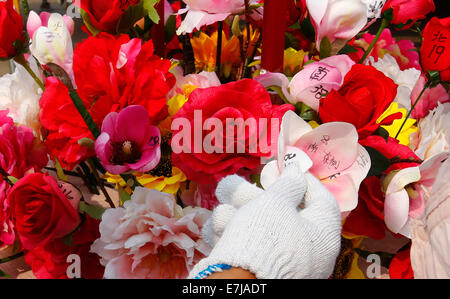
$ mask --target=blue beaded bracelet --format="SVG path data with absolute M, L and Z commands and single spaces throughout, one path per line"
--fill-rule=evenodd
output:
M 223 270 L 227 270 L 231 268 L 231 266 L 226 264 L 215 264 L 217 265 L 212 265 L 207 268 L 199 273 L 193 278 L 196 279 L 202 279 L 207 277 L 216 272 L 222 272 Z

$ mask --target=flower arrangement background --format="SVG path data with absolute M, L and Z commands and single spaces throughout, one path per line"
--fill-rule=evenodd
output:
M 202 229 L 218 202 L 214 193 L 218 182 L 227 175 L 237 174 L 266 189 L 281 172 L 286 155 L 302 155 L 306 168 L 334 194 L 342 211 L 342 246 L 332 278 L 375 278 L 368 273 L 366 257 L 375 252 L 380 256 L 384 275 L 378 277 L 403 278 L 424 277 L 426 263 L 443 263 L 422 257 L 428 241 L 420 237 L 427 220 L 434 218 L 430 204 L 436 201 L 435 188 L 448 186 L 450 127 L 449 69 L 450 65 L 450 17 L 433 15 L 440 1 L 424 0 L 319 0 L 285 1 L 275 10 L 271 1 L 219 1 L 221 5 L 213 5 L 213 1 L 102 1 L 82 0 L 65 7 L 68 15 L 48 12 L 38 13 L 36 1 L 0 1 L 0 59 L 14 65 L 14 71 L 0 77 L 0 273 L 0 277 L 16 276 L 18 261 L 30 268 L 36 278 L 185 278 L 192 267 L 212 249 L 203 239 Z M 82 268 L 71 274 L 67 257 L 79 255 Z M 444 265 L 433 275 L 450 276 Z M 443 240 L 450 238 L 444 231 L 431 237 Z

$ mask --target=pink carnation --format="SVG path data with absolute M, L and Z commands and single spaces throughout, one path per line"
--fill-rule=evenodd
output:
M 204 224 L 209 217 L 211 212 L 205 209 L 188 207 L 184 209 L 177 205 L 173 196 L 162 192 L 138 187 L 135 191 L 131 200 L 127 201 L 123 207 L 107 210 L 103 215 L 100 227 L 101 237 L 95 241 L 90 250 L 101 256 L 101 262 L 105 267 L 105 278 L 121 279 L 170 278 L 180 279 L 186 278 L 192 266 L 209 253 L 210 249 L 201 237 L 201 230 Z
M 438 106 L 438 103 L 443 103 L 450 102 L 450 98 L 448 93 L 444 87 L 440 83 L 438 85 L 432 88 L 427 88 L 420 99 L 412 113 L 412 118 L 417 119 L 421 119 L 427 116 L 429 112 Z M 424 87 L 426 80 L 425 76 L 423 74 L 417 82 L 411 94 L 411 106 L 413 105 Z
M 0 111 L 0 166 L 3 173 L 0 177 L 0 248 L 3 244 L 10 245 L 14 243 L 15 236 L 11 220 L 9 216 L 9 205 L 6 199 L 6 195 L 10 186 L 4 179 L 3 175 L 8 175 L 19 179 L 29 172 L 38 171 L 44 167 L 47 163 L 48 159 L 45 148 L 39 140 L 33 135 L 33 131 L 27 127 L 23 126 L 16 126 L 13 121 L 8 115 L 8 110 Z
M 370 56 L 374 57 L 376 63 L 379 58 L 383 58 L 385 54 L 389 54 L 395 58 L 399 66 L 402 71 L 409 68 L 414 68 L 421 70 L 419 62 L 419 55 L 417 52 L 413 42 L 409 40 L 403 40 L 397 41 L 393 38 L 390 30 L 385 28 L 375 46 L 371 52 Z M 350 43 L 356 47 L 358 51 L 349 55 L 355 62 L 359 62 L 363 55 L 375 36 L 369 33 L 365 33 L 361 38 Z

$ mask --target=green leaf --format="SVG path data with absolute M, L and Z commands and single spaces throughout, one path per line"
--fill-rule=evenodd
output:
M 64 181 L 67 182 L 68 180 L 67 176 L 66 176 L 62 167 L 57 157 L 54 157 L 55 163 L 56 172 L 57 176 L 59 179 Z
M 315 30 L 310 18 L 309 13 L 308 15 L 303 21 L 300 26 L 301 30 L 301 31 L 306 38 L 311 41 L 314 41 L 315 39 Z
M 94 36 L 98 35 L 100 32 L 92 23 L 89 16 L 84 10 L 80 8 L 80 13 L 84 22 L 84 23 L 87 28 L 92 34 Z
M 68 235 L 62 239 L 62 241 L 65 245 L 70 247 L 73 246 L 73 240 L 74 242 L 73 235 L 74 234 L 70 234 Z
M 127 201 L 131 199 L 131 195 L 126 192 L 124 188 L 123 188 L 119 185 L 118 189 L 119 191 L 119 196 L 121 204 L 122 205 Z
M 14 184 L 19 180 L 13 176 L 9 176 L 7 177 L 12 184 Z
M 384 12 L 383 17 L 385 19 L 389 21 L 389 22 L 393 20 L 393 8 L 390 8 Z
M 340 54 L 346 54 L 353 53 L 357 52 L 357 49 L 354 47 L 348 44 L 347 44 L 337 53 Z
M 257 187 L 262 188 L 263 188 L 260 182 L 260 174 L 251 174 L 250 177 L 250 182 L 252 183 L 256 183 Z
M 323 59 L 329 57 L 331 53 L 331 44 L 329 38 L 325 36 L 322 40 L 320 46 L 320 59 Z
M 156 9 L 155 8 L 156 4 L 160 1 L 158 0 L 142 0 L 144 9 L 148 12 L 148 14 L 149 18 L 156 24 L 158 24 L 160 20 L 160 18 Z
M 0 277 L 5 278 L 11 278 L 9 275 L 0 269 Z
M 389 132 L 385 129 L 380 126 L 374 133 L 376 135 L 380 136 L 384 139 L 385 139 L 386 142 L 388 142 L 389 136 Z
M 102 216 L 106 209 L 102 207 L 98 206 L 93 206 L 89 205 L 82 201 L 81 201 L 79 205 L 79 212 L 88 214 L 91 218 L 99 220 L 101 220 Z
M 365 148 L 369 154 L 371 161 L 371 167 L 367 176 L 368 177 L 381 175 L 386 169 L 388 169 L 391 164 L 388 158 L 387 158 L 378 151 L 375 149 L 371 147 L 365 147 Z

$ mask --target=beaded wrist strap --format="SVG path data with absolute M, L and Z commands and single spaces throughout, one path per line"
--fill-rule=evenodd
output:
M 231 268 L 231 266 L 226 264 L 215 264 L 217 265 L 212 265 L 207 268 L 199 273 L 193 278 L 196 279 L 202 279 L 207 277 L 216 272 L 222 272 L 223 270 L 227 270 Z

